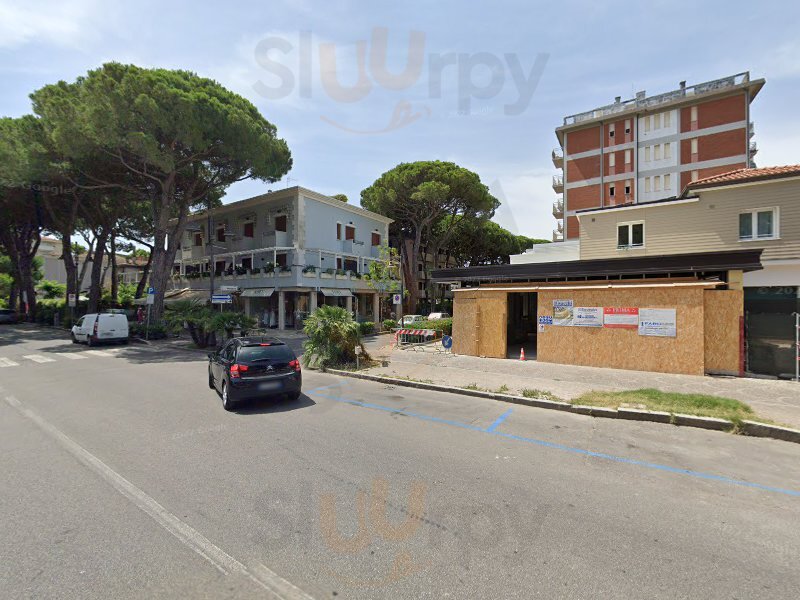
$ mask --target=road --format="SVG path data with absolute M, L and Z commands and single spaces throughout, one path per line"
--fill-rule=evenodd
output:
M 203 354 L 141 346 L 90 349 L 73 345 L 56 330 L 17 326 L 0 328 L 0 512 L 0 595 L 4 598 L 614 598 L 795 598 L 800 587 L 800 445 L 655 424 L 599 419 L 460 396 L 402 388 L 304 371 L 304 394 L 299 401 L 264 401 L 228 414 L 208 386 Z

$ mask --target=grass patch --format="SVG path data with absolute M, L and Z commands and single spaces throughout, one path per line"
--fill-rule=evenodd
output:
M 500 393 L 503 394 L 508 392 L 509 390 L 508 386 L 504 384 L 503 385 L 499 387 L 496 391 L 496 393 Z
M 734 399 L 701 394 L 694 394 L 667 392 L 654 389 L 641 389 L 629 391 L 609 392 L 591 391 L 573 400 L 574 404 L 615 408 L 625 405 L 641 406 L 648 410 L 725 419 L 738 423 L 745 419 L 752 419 L 756 416 L 750 405 Z
M 522 390 L 522 395 L 527 398 L 532 398 L 543 399 L 556 402 L 563 401 L 560 397 L 546 390 L 534 389 L 529 389 L 525 388 L 527 389 Z
M 480 390 L 480 389 L 476 383 L 472 383 L 465 386 L 462 386 L 462 389 L 471 390 Z

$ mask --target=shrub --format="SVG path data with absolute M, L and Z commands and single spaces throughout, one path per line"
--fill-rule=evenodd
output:
M 66 293 L 66 285 L 56 281 L 46 280 L 41 280 L 37 286 L 38 290 L 43 293 L 43 299 L 54 299 L 63 298 Z
M 360 336 L 364 336 L 373 334 L 375 330 L 375 323 L 369 321 L 359 322 L 359 326 Z
M 309 339 L 304 343 L 304 360 L 309 366 L 325 368 L 341 365 L 352 364 L 356 361 L 355 347 L 360 345 L 363 359 L 370 360 L 361 343 L 361 335 L 359 325 L 345 308 L 333 306 L 321 306 L 304 320 L 304 330 Z
M 133 337 L 147 338 L 152 340 L 163 339 L 167 337 L 168 331 L 164 325 L 160 324 L 150 324 L 148 333 L 146 324 L 132 323 L 129 326 L 129 335 Z
M 452 318 L 447 319 L 429 320 L 418 321 L 409 326 L 410 328 L 417 329 L 431 329 L 440 332 L 444 335 L 452 335 Z
M 393 319 L 385 319 L 382 324 L 384 330 L 387 331 L 391 331 L 397 327 L 397 321 Z

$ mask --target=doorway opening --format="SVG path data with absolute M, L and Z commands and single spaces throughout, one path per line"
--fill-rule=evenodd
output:
M 507 308 L 507 358 L 519 359 L 522 349 L 527 360 L 532 360 L 536 359 L 537 339 L 537 324 L 538 294 L 534 292 L 527 292 L 523 293 L 507 293 Z

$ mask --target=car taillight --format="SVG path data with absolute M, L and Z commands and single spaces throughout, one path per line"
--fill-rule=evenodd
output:
M 239 378 L 241 373 L 245 372 L 250 368 L 246 365 L 234 364 L 230 366 L 230 374 L 232 378 Z
M 295 359 L 288 363 L 290 367 L 294 368 L 295 371 L 299 373 L 301 370 L 301 366 L 299 360 Z

